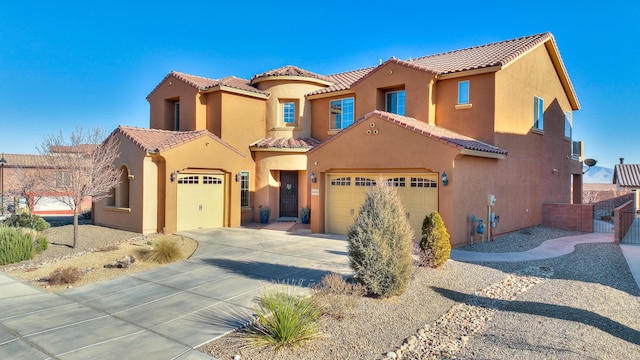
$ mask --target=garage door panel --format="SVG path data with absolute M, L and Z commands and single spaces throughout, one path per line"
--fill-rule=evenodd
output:
M 366 191 L 381 176 L 390 184 L 394 186 L 405 209 L 410 224 L 414 230 L 414 239 L 420 239 L 422 223 L 425 217 L 433 211 L 437 211 L 438 203 L 437 174 L 385 174 L 381 175 L 363 174 L 329 174 L 327 183 L 326 220 L 326 232 L 346 234 L 348 227 L 352 225 L 361 205 L 366 197 Z
M 224 222 L 224 175 L 218 174 L 181 174 L 178 179 L 177 224 L 177 230 L 184 230 L 200 228 L 222 227 Z

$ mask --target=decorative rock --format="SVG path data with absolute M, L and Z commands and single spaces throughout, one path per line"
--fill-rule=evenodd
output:
M 391 351 L 386 354 L 387 358 L 394 359 L 398 358 L 397 357 L 397 354 L 393 351 Z
M 115 263 L 104 265 L 105 268 L 129 268 L 136 260 L 134 256 L 128 255 L 118 260 Z

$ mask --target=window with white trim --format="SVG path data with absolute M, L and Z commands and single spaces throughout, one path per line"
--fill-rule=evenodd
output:
M 330 126 L 331 130 L 340 130 L 345 128 L 354 123 L 354 98 L 344 98 L 330 101 Z
M 406 91 L 402 90 L 397 91 L 387 92 L 385 96 L 385 111 L 396 114 L 401 115 L 405 115 L 405 92 Z
M 241 188 L 240 193 L 240 197 L 241 207 L 249 207 L 250 205 L 250 184 L 249 182 L 250 180 L 248 171 L 243 171 L 241 172 L 240 173 L 240 186 Z
M 469 104 L 469 94 L 470 82 L 467 80 L 463 81 L 459 81 L 458 84 L 458 104 L 462 105 L 463 104 Z
M 533 128 L 537 130 L 544 130 L 544 101 L 542 98 L 535 96 L 534 99 L 534 119 Z
M 293 102 L 284 102 L 283 105 L 283 122 L 286 124 L 295 124 L 295 103 Z

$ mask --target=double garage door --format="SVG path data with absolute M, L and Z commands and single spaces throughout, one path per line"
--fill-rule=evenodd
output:
M 347 230 L 353 223 L 366 196 L 366 191 L 382 178 L 389 184 L 395 187 L 406 212 L 407 217 L 414 231 L 414 240 L 421 238 L 422 223 L 426 215 L 438 210 L 438 176 L 434 173 L 424 173 L 422 174 L 329 174 L 326 183 L 326 231 L 330 233 L 346 234 Z
M 222 227 L 224 222 L 224 191 L 225 187 L 223 174 L 181 174 L 178 176 L 177 205 L 177 231 L 201 228 L 205 228 Z

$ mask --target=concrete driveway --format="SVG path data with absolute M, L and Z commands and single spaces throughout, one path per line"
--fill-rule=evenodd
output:
M 275 282 L 292 281 L 307 284 L 319 281 L 328 271 L 351 274 L 348 264 L 346 237 L 342 236 L 301 236 L 279 231 L 232 228 L 190 231 L 180 234 L 197 240 L 199 245 L 194 255 L 189 260 L 56 294 L 49 293 L 21 282 L 4 273 L 0 273 L 0 359 L 211 359 L 193 349 L 243 325 L 251 315 L 258 295 Z

